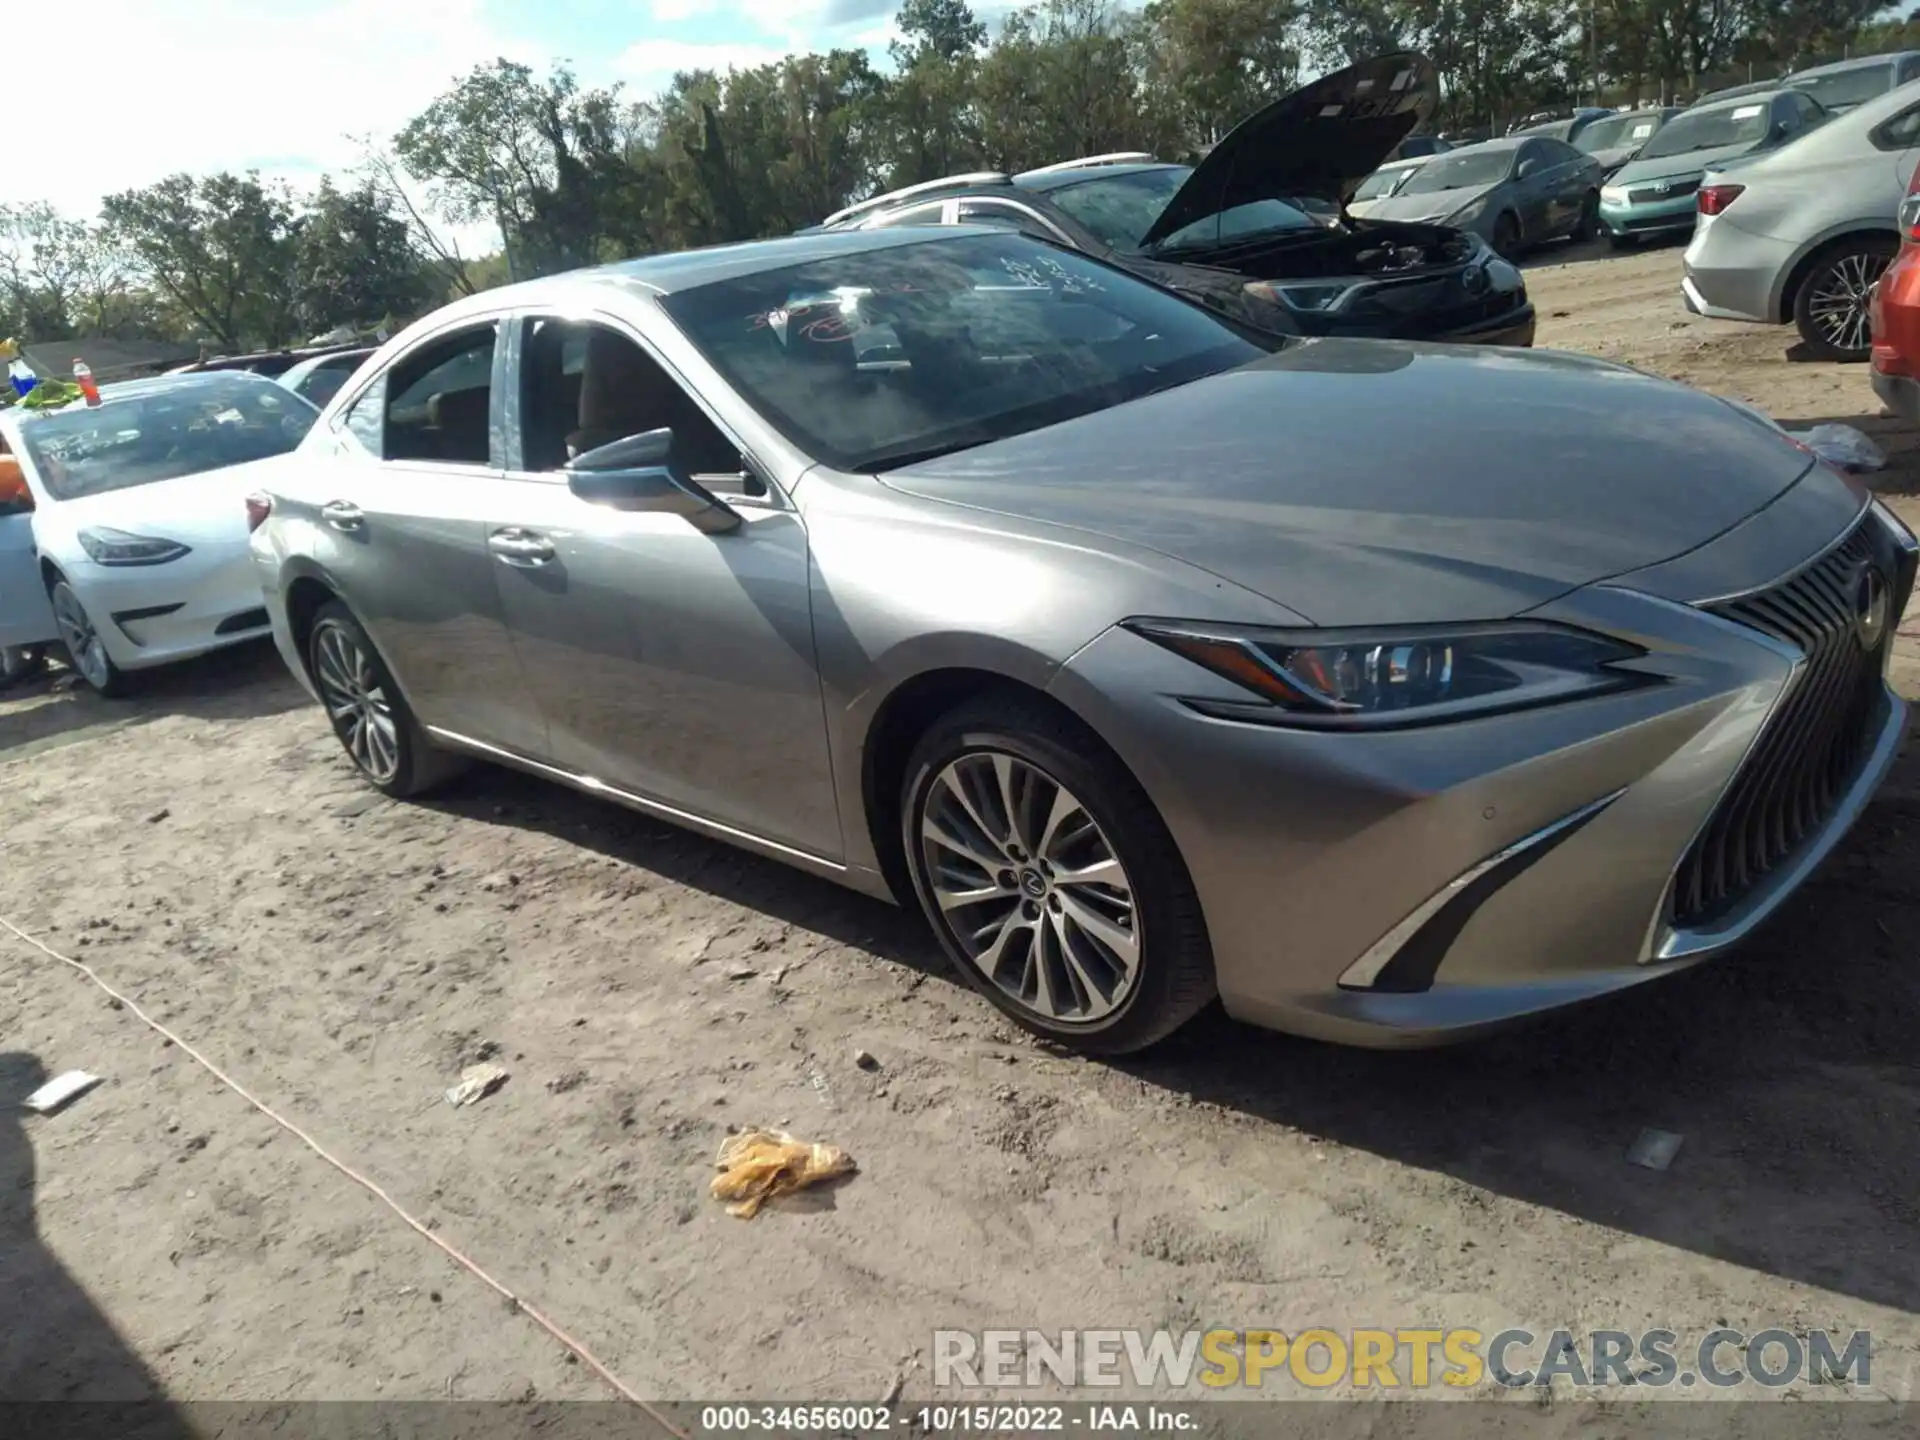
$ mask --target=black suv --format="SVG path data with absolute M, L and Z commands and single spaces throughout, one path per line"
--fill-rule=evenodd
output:
M 1091 156 L 1012 175 L 990 172 L 954 176 L 877 196 L 830 216 L 819 229 L 927 224 L 979 224 L 1012 229 L 1094 255 L 1263 328 L 1283 333 L 1531 345 L 1535 321 L 1520 272 L 1471 234 L 1434 224 L 1355 219 L 1345 209 L 1360 182 L 1426 121 L 1438 96 L 1433 65 L 1422 55 L 1394 54 L 1361 63 L 1296 91 L 1241 122 L 1193 168 L 1136 153 Z

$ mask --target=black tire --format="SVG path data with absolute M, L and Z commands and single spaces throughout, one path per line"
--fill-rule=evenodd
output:
M 966 981 L 1026 1030 L 1085 1053 L 1116 1055 L 1140 1050 L 1171 1034 L 1206 1005 L 1215 994 L 1213 961 L 1201 908 L 1182 856 L 1150 800 L 1116 757 L 1079 724 L 1045 703 L 1003 694 L 966 702 L 936 721 L 918 742 L 908 762 L 901 800 L 902 838 L 916 894 L 947 955 Z M 1073 831 L 1111 852 L 1131 900 L 1123 927 L 1139 941 L 1137 962 L 1109 1012 L 1084 1021 L 1043 1014 L 988 977 L 939 903 L 922 832 L 935 788 L 955 763 L 1009 757 L 1066 792 L 1090 827 L 1061 823 L 1060 835 Z M 1007 900 L 1004 925 L 1013 926 L 1012 911 L 1027 910 L 1035 923 L 1014 926 L 1037 937 L 1046 929 L 1063 938 L 1076 907 L 1070 898 L 1064 916 L 1054 894 L 1029 903 L 1017 882 L 998 881 Z M 1062 963 L 1049 969 L 1057 990 L 1067 971 L 1058 938 L 1049 952 Z M 1094 932 L 1074 924 L 1082 956 Z M 1061 917 L 1043 927 L 1042 903 Z M 1027 953 L 1030 969 L 1047 968 L 1045 959 Z M 1051 877 L 1057 874 L 1033 855 L 1026 859 Z M 939 878 L 952 886 L 951 867 Z
M 315 613 L 307 644 L 308 671 L 320 693 L 333 731 L 362 777 L 378 791 L 398 799 L 425 793 L 466 767 L 465 759 L 432 746 L 367 633 L 343 602 L 332 600 L 322 604 Z M 346 697 L 336 686 L 342 679 L 364 699 L 366 708 L 337 714 L 333 700 Z M 382 706 L 391 725 L 391 736 L 375 717 Z
M 1639 248 L 1639 240 L 1636 236 L 1616 232 L 1608 235 L 1608 242 L 1612 250 L 1621 252 L 1633 250 Z
M 1582 201 L 1581 210 L 1574 227 L 1570 232 L 1570 239 L 1579 242 L 1589 241 L 1599 233 L 1599 195 L 1597 190 L 1589 190 Z
M 1522 234 L 1517 218 L 1509 212 L 1497 216 L 1492 233 L 1492 248 L 1502 257 L 1511 261 L 1518 258 L 1522 248 Z
M 1844 238 L 1820 252 L 1796 288 L 1792 309 L 1794 321 L 1802 340 L 1815 358 L 1833 361 L 1863 361 L 1869 358 L 1871 347 L 1866 308 L 1872 285 L 1877 282 L 1898 249 L 1898 241 L 1890 235 L 1864 234 Z M 1829 308 L 1851 296 L 1851 305 L 1844 309 Z
M 131 692 L 132 681 L 129 675 L 112 661 L 99 638 L 95 622 L 76 592 L 64 577 L 53 575 L 48 578 L 47 589 L 63 651 L 73 672 L 104 698 L 123 698 Z

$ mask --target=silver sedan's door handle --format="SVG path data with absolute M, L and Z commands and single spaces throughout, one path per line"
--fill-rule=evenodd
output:
M 321 506 L 321 516 L 330 526 L 341 531 L 357 531 L 364 526 L 364 515 L 360 508 L 346 501 L 334 501 Z
M 508 528 L 490 532 L 488 539 L 489 549 L 504 563 L 521 567 L 532 567 L 546 564 L 555 558 L 556 552 L 550 541 L 537 533 L 517 528 Z

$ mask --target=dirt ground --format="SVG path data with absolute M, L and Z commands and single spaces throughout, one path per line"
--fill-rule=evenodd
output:
M 0 703 L 0 915 L 92 966 L 597 1353 L 636 1392 L 667 1397 L 926 1397 L 935 1327 L 1365 1326 L 1872 1329 L 1876 1391 L 1907 1397 L 1920 1351 L 1920 966 L 1920 760 L 1907 758 L 1846 847 L 1749 951 L 1606 1005 L 1468 1048 L 1413 1054 L 1350 1053 L 1206 1018 L 1147 1058 L 1104 1064 L 1048 1054 L 949 977 L 918 918 L 532 779 L 481 769 L 429 804 L 392 804 L 369 794 L 270 650 L 225 655 L 156 677 L 129 703 L 39 684 Z M 108 1081 L 52 1119 L 0 1111 L 0 1390 L 11 1397 L 165 1393 L 179 1399 L 602 1397 L 606 1390 L 536 1327 L 73 973 L 0 931 L 0 1103 L 74 1066 Z M 1784 420 L 1859 424 L 1893 455 L 1877 486 L 1919 519 L 1920 439 L 1881 418 L 1862 369 L 1790 361 L 1790 332 L 1704 322 L 1681 309 L 1677 249 L 1624 257 L 1548 255 L 1530 270 L 1545 345 L 1590 352 L 1757 403 Z M 861 1173 L 834 1189 L 741 1223 L 705 1196 L 712 1154 L 729 1125 L 756 1121 L 848 1147 Z M 504 1089 L 469 1109 L 441 1098 L 463 1065 L 484 1057 L 512 1072 Z M 1645 1125 L 1685 1134 L 1667 1173 L 1629 1167 L 1623 1151 Z

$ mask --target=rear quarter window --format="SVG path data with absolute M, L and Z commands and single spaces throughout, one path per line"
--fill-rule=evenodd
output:
M 1920 103 L 1916 103 L 1883 122 L 1870 133 L 1871 142 L 1878 148 L 1889 151 L 1901 151 L 1920 144 Z

